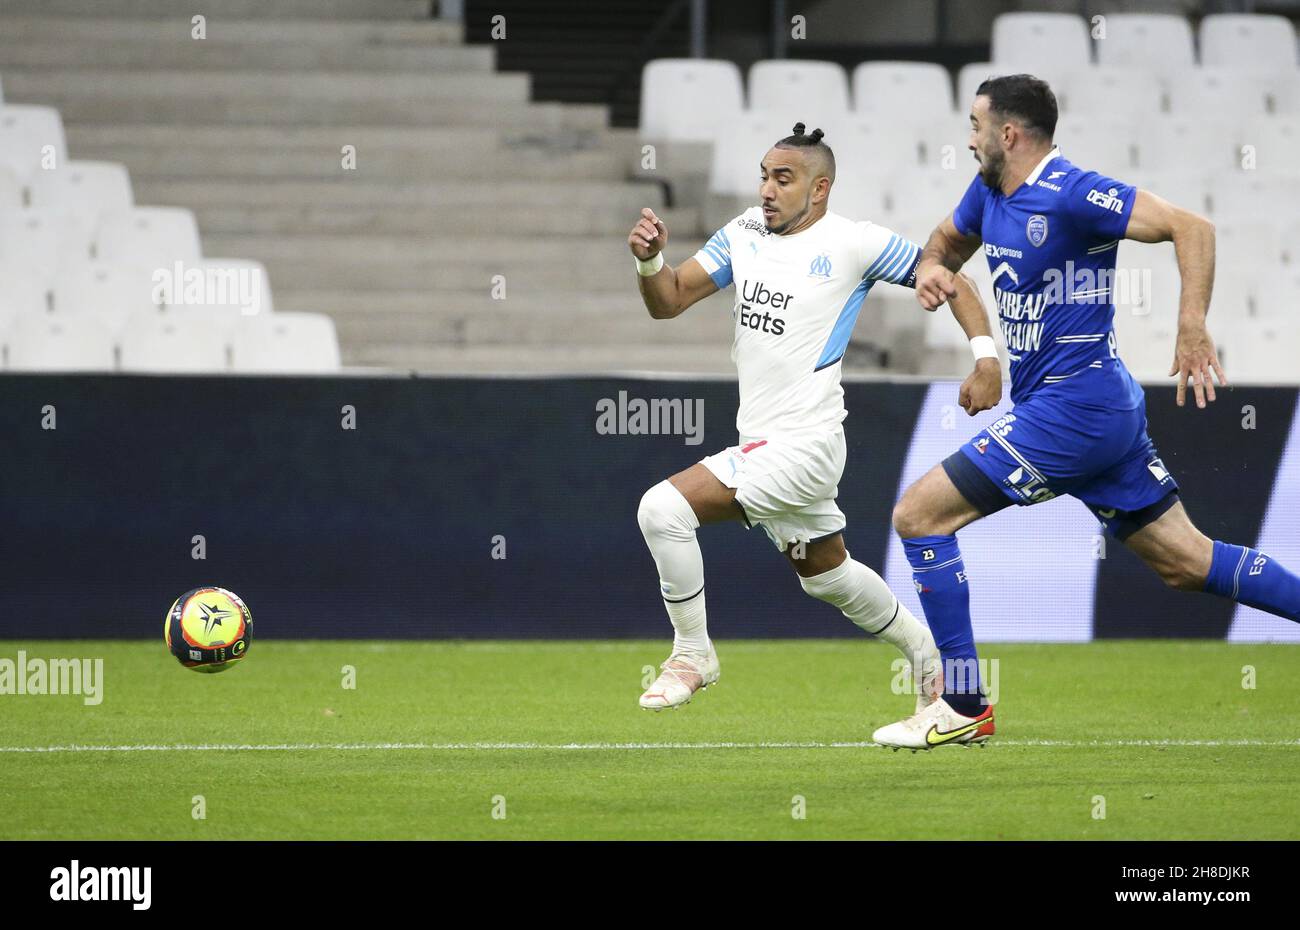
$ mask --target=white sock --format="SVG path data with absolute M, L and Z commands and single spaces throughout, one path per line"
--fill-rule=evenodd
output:
M 707 653 L 709 644 L 706 627 L 703 561 L 696 534 L 699 523 L 688 501 L 669 481 L 664 480 L 649 489 L 642 497 L 638 512 L 638 521 L 659 573 L 661 594 L 670 620 L 675 630 L 674 650 L 703 654 Z
M 809 578 L 800 578 L 804 590 L 811 595 L 838 607 L 855 625 L 897 647 L 910 662 L 917 662 L 929 638 L 929 631 L 894 595 L 882 578 L 872 569 L 850 557 L 834 569 Z

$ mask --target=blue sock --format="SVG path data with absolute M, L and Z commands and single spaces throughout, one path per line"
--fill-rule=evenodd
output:
M 943 658 L 945 675 L 944 698 L 957 712 L 970 717 L 978 716 L 985 706 L 981 698 L 977 659 L 969 607 L 969 590 L 959 547 L 955 535 L 904 538 L 903 543 L 926 618 Z
M 1293 621 L 1300 622 L 1300 578 L 1257 550 L 1215 540 L 1213 544 L 1213 557 L 1204 590 Z

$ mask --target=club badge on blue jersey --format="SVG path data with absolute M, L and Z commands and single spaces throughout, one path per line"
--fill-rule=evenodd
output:
M 1026 233 L 1030 243 L 1036 247 L 1041 246 L 1046 239 L 1048 234 L 1048 222 L 1046 217 L 1041 214 L 1035 214 L 1030 217 L 1027 223 L 1026 229 Z

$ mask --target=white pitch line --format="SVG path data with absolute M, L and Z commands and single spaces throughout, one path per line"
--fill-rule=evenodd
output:
M 885 748 L 873 742 L 743 742 L 563 743 L 507 742 L 407 743 L 325 743 L 269 744 L 136 744 L 110 745 L 0 746 L 0 753 L 169 752 L 230 752 L 391 751 L 597 751 L 827 749 Z M 1000 747 L 1110 748 L 1133 747 L 1161 748 L 1210 747 L 1300 747 L 1300 740 L 1092 740 L 996 740 L 989 745 Z

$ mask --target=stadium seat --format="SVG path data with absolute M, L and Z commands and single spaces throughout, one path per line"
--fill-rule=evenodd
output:
M 169 266 L 178 261 L 187 263 L 197 261 L 202 257 L 198 228 L 194 214 L 188 209 L 169 207 L 136 207 L 128 209 L 107 211 L 103 214 L 96 237 L 96 257 L 101 260 L 154 267 Z
M 1259 312 L 1258 303 L 1259 287 L 1262 281 L 1272 276 L 1262 275 L 1248 267 L 1235 267 L 1223 261 L 1216 261 L 1215 278 L 1207 324 L 1218 339 L 1230 340 L 1233 329 L 1242 321 L 1254 318 Z
M 83 264 L 91 259 L 91 250 L 88 229 L 74 218 L 47 210 L 26 209 L 16 211 L 0 212 L 0 261 L 20 264 L 39 269 L 37 273 L 47 278 L 57 270 Z
M 1164 91 L 1162 85 L 1149 72 L 1136 68 L 1110 67 L 1095 67 L 1071 72 L 1063 80 L 1062 86 L 1057 89 L 1058 102 L 1061 112 L 1077 118 L 1103 118 L 1113 120 L 1137 120 L 1161 113 L 1164 105 Z
M 1258 278 L 1253 288 L 1255 295 L 1255 316 L 1260 319 L 1287 322 L 1299 332 L 1300 308 L 1300 268 L 1291 267 L 1284 271 L 1278 270 Z M 1300 375 L 1300 355 L 1293 359 L 1292 376 Z
M 1294 71 L 1297 67 L 1296 33 L 1289 20 L 1281 16 L 1253 14 L 1213 14 L 1203 18 L 1200 24 L 1199 35 L 1202 65 L 1232 68 L 1280 70 Z
M 1300 203 L 1300 179 L 1292 176 L 1280 176 L 1254 171 L 1222 174 L 1211 177 L 1210 202 L 1210 216 L 1218 223 L 1240 220 L 1250 221 L 1262 217 L 1273 217 L 1277 222 L 1284 223 L 1292 218 L 1295 204 Z
M 1221 354 L 1221 360 L 1227 368 L 1231 382 L 1238 384 L 1295 384 L 1297 380 L 1297 360 L 1300 356 L 1300 327 L 1296 327 L 1293 314 L 1288 320 L 1258 319 L 1243 323 L 1235 327 L 1229 338 L 1228 350 Z
M 119 335 L 130 318 L 137 313 L 149 311 L 158 312 L 160 308 L 155 299 L 155 286 L 151 269 L 144 266 L 117 264 L 95 261 L 64 271 L 57 276 L 53 287 L 52 308 L 57 315 L 91 315 L 99 317 L 114 336 Z
M 1105 66 L 1139 68 L 1144 70 L 1187 69 L 1196 66 L 1193 33 L 1188 20 L 1181 16 L 1169 14 L 1136 14 L 1114 13 L 1105 16 L 1105 37 L 1095 43 L 1098 64 Z
M 335 373 L 340 368 L 340 354 L 334 323 L 328 315 L 308 313 L 276 313 L 246 318 L 237 322 L 232 333 L 231 358 L 234 371 L 248 373 Z
M 785 116 L 774 116 L 769 113 L 758 114 L 751 112 L 720 122 L 716 143 L 713 148 L 710 170 L 710 189 L 715 193 L 756 199 L 761 176 L 759 165 L 764 154 L 776 141 L 789 135 L 793 125 Z
M 32 178 L 29 187 L 32 206 L 86 217 L 93 224 L 103 212 L 130 209 L 134 204 L 132 189 L 128 171 L 124 165 L 113 162 L 68 160 L 55 170 L 37 172 Z
M 656 140 L 710 142 L 714 140 L 720 119 L 741 114 L 744 109 L 743 79 L 740 69 L 732 61 L 693 59 L 657 59 L 646 64 L 641 78 L 640 129 L 642 138 Z
M 1137 125 L 1134 137 L 1137 166 L 1147 172 L 1168 168 L 1194 173 L 1217 175 L 1239 168 L 1240 152 L 1237 141 L 1240 133 L 1232 123 L 1230 110 L 1214 117 L 1171 116 L 1147 118 Z
M 884 61 L 860 63 L 853 71 L 851 84 L 854 112 L 886 120 L 892 123 L 949 120 L 954 106 L 951 78 L 946 69 L 936 63 Z
M 184 290 L 180 295 L 169 295 L 164 299 L 169 306 L 201 306 L 222 315 L 235 317 L 274 312 L 274 307 L 267 268 L 260 262 L 246 259 L 218 258 L 205 258 L 185 265 L 186 277 L 201 275 L 181 284 Z M 203 294 L 196 293 L 196 288 L 201 288 Z
M 27 316 L 40 316 L 48 311 L 48 288 L 43 279 L 33 273 L 29 266 L 0 263 L 0 333 L 5 332 L 16 318 Z
M 1296 157 L 1300 149 L 1300 117 L 1263 116 L 1251 121 L 1239 134 L 1243 145 L 1253 145 L 1254 164 L 1252 170 L 1274 176 L 1291 177 L 1300 175 L 1300 157 Z
M 1134 166 L 1132 139 L 1135 123 L 1131 121 L 1092 116 L 1080 116 L 1073 114 L 1059 118 L 1055 139 L 1064 157 L 1084 170 L 1095 170 L 1126 182 Z
M 1207 175 L 1194 171 L 1182 171 L 1175 168 L 1162 170 L 1137 169 L 1122 179 L 1142 190 L 1149 191 L 1178 206 L 1203 215 L 1208 215 L 1210 211 L 1209 191 L 1212 183 Z
M 1300 71 L 1296 72 L 1271 72 L 1263 74 L 1261 78 L 1269 106 L 1269 112 L 1279 118 L 1291 118 L 1300 117 Z
M 991 58 L 996 63 L 1013 63 L 1053 68 L 1080 68 L 1091 64 L 1091 43 L 1086 23 L 1080 16 L 1063 13 L 1006 13 L 996 17 L 993 24 Z
M 1240 268 L 1259 266 L 1262 272 L 1271 273 L 1279 271 L 1283 262 L 1280 224 L 1278 220 L 1270 219 L 1267 213 L 1242 213 L 1216 221 L 1216 267 Z
M 878 187 L 884 175 L 920 165 L 921 141 L 911 125 L 894 123 L 859 116 L 842 124 L 834 137 L 827 133 L 826 141 L 833 149 L 836 159 L 836 190 L 840 189 L 841 181 L 869 183 Z
M 928 167 L 956 170 L 960 173 L 973 173 L 978 167 L 969 148 L 969 142 L 971 129 L 968 114 L 963 112 L 945 121 L 936 121 L 920 124 L 916 129 L 921 148 L 922 163 Z
M 30 180 L 33 173 L 48 164 L 62 165 L 68 157 L 62 121 L 59 112 L 51 107 L 7 104 L 0 107 L 0 162 L 8 167 L 24 183 Z
M 1284 228 L 1280 239 L 1283 258 L 1285 264 L 1294 267 L 1300 267 L 1300 221 L 1292 220 Z
M 196 374 L 217 373 L 228 370 L 226 340 L 222 323 L 203 314 L 191 314 L 163 311 L 138 313 L 129 320 L 123 330 L 120 343 L 120 367 L 123 371 Z
M 834 62 L 802 60 L 763 60 L 755 63 L 750 69 L 748 79 L 748 97 L 750 111 L 755 114 L 771 115 L 786 124 L 786 136 L 795 122 L 804 122 L 809 132 L 820 126 L 829 137 L 833 127 L 844 121 L 850 112 L 848 80 L 842 67 Z
M 114 348 L 112 335 L 101 321 L 90 315 L 72 316 L 37 315 L 18 318 L 10 328 L 5 339 L 8 370 L 45 371 L 112 371 L 114 367 Z
M 1209 114 L 1233 114 L 1236 120 L 1268 112 L 1269 98 L 1267 81 L 1258 74 L 1247 71 L 1218 67 L 1202 67 L 1171 74 L 1165 82 L 1170 115 L 1204 119 Z
M 0 210 L 9 211 L 23 209 L 25 197 L 23 184 L 14 172 L 6 165 L 0 163 Z
M 940 221 L 950 215 L 963 196 L 975 173 L 973 161 L 971 171 L 961 171 L 927 168 L 900 169 L 887 175 L 881 184 L 887 195 L 887 214 L 878 221 L 923 246 L 930 234 Z

